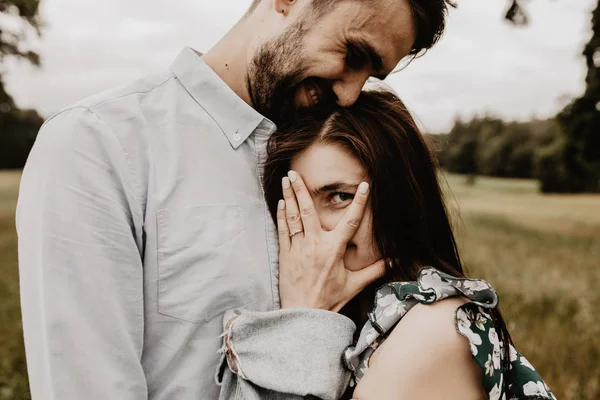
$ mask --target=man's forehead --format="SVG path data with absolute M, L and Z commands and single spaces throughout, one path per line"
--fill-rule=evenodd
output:
M 384 69 L 391 71 L 403 57 L 409 54 L 415 41 L 416 31 L 413 15 L 412 8 L 407 0 L 377 0 L 378 7 L 374 7 L 372 2 L 368 1 L 360 2 L 348 1 L 350 7 L 354 7 L 353 18 L 347 22 L 350 27 L 347 34 L 357 40 L 361 40 L 367 43 L 382 57 L 384 64 Z

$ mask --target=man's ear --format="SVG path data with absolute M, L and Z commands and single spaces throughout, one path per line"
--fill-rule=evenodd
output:
M 296 4 L 298 0 L 272 0 L 274 9 L 279 13 L 285 16 L 289 14 L 291 8 Z

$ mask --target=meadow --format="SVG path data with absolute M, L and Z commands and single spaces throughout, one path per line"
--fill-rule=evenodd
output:
M 456 230 L 467 272 L 471 275 L 488 280 L 499 291 L 500 305 L 516 347 L 535 365 L 559 400 L 600 399 L 600 290 L 600 195 L 540 195 L 536 181 L 483 178 L 476 178 L 473 185 L 469 185 L 465 176 L 449 175 L 446 179 L 452 192 L 447 196 L 456 215 L 460 211 L 460 218 L 456 219 Z
M 516 345 L 538 369 L 558 398 L 562 400 L 600 398 L 600 289 L 600 268 L 600 195 L 540 195 L 535 181 L 476 178 L 471 185 L 464 176 L 447 175 L 444 180 L 447 184 L 449 205 L 455 219 L 456 230 L 466 267 L 470 275 L 488 280 L 499 291 L 501 307 Z M 17 255 L 14 216 L 20 174 L 16 172 L 0 172 L 0 400 L 29 399 L 19 306 Z

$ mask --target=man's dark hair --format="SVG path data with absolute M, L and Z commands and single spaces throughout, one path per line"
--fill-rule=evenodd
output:
M 416 29 L 416 38 L 412 48 L 410 54 L 415 56 L 429 49 L 439 41 L 445 29 L 446 23 L 446 18 L 449 7 L 456 7 L 454 1 L 450 0 L 409 0 L 412 7 Z
M 445 28 L 448 8 L 456 6 L 453 0 L 408 0 L 412 8 L 413 12 L 416 29 L 416 39 L 409 55 L 416 56 L 429 49 L 440 40 Z M 312 6 L 314 15 L 324 15 L 331 11 L 334 7 L 344 1 L 351 1 L 349 0 L 313 0 Z M 247 14 L 249 14 L 254 10 L 261 0 L 254 0 Z M 351 0 L 354 1 L 378 1 L 376 0 Z

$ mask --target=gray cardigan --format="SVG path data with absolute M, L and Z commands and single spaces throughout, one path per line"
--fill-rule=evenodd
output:
M 308 309 L 285 309 L 267 312 L 260 312 L 236 309 L 225 313 L 224 320 L 223 346 L 220 351 L 222 355 L 216 374 L 216 382 L 221 388 L 219 400 L 290 400 L 312 398 L 335 400 L 340 398 L 348 386 L 351 376 L 350 371 L 345 368 L 342 357 L 344 351 L 352 342 L 356 326 L 351 320 L 340 314 L 322 310 Z

